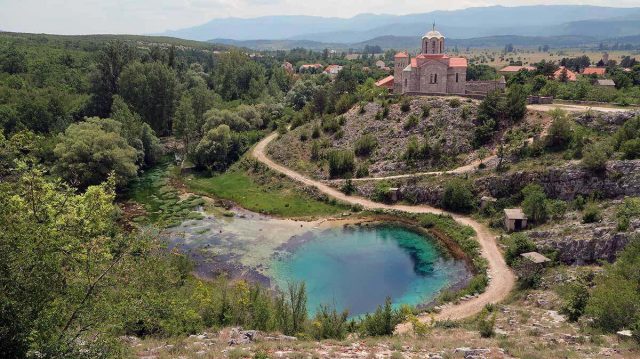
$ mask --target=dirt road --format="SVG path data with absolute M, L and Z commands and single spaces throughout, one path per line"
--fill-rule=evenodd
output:
M 486 304 L 499 302 L 507 297 L 515 283 L 515 276 L 505 262 L 498 248 L 495 237 L 486 226 L 466 216 L 451 214 L 458 223 L 472 227 L 477 232 L 477 239 L 481 247 L 482 256 L 488 260 L 488 274 L 491 279 L 484 293 L 474 298 L 456 305 L 447 306 L 434 318 L 438 320 L 451 319 L 460 319 L 474 315 L 481 311 Z M 327 195 L 347 203 L 360 205 L 367 209 L 390 209 L 413 213 L 433 213 L 437 214 L 448 213 L 439 209 L 424 205 L 417 206 L 401 205 L 389 205 L 375 202 L 362 197 L 354 196 L 349 196 L 319 181 L 314 180 L 273 161 L 266 154 L 266 146 L 276 138 L 277 134 L 273 133 L 258 143 L 251 152 L 252 156 L 273 170 L 284 174 L 290 178 L 306 185 L 315 187 Z M 426 316 L 419 319 L 426 321 L 430 319 Z

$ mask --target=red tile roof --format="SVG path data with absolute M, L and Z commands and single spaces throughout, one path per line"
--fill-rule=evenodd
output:
M 606 72 L 606 68 L 600 67 L 587 67 L 589 68 L 585 68 L 582 72 L 582 74 L 587 75 L 595 74 L 600 76 L 604 76 Z
M 535 67 L 529 66 L 507 66 L 498 71 L 500 72 L 511 73 L 519 72 L 518 71 L 522 70 L 531 71 L 535 71 L 536 69 Z
M 467 60 L 466 58 L 458 57 L 457 58 L 453 57 L 455 58 L 450 58 L 449 63 L 449 67 L 467 67 Z
M 399 52 L 393 57 L 398 58 L 407 58 L 410 56 L 405 52 Z
M 389 76 L 387 77 L 382 79 L 375 83 L 376 86 L 380 87 L 393 88 L 394 82 L 394 76 Z
M 565 68 L 566 67 L 562 66 L 554 73 L 554 78 L 558 80 L 560 80 L 563 70 L 566 70 L 568 81 L 575 81 L 577 80 L 577 76 L 576 73 L 570 70 Z

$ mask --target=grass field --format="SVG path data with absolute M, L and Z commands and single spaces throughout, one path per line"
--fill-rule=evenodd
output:
M 564 49 L 552 49 L 548 52 L 539 51 L 533 48 L 519 48 L 513 53 L 504 54 L 504 49 L 492 48 L 472 48 L 467 51 L 461 50 L 457 55 L 465 57 L 470 60 L 474 59 L 477 64 L 485 64 L 500 69 L 509 65 L 511 61 L 521 61 L 525 65 L 537 63 L 543 60 L 557 62 L 564 58 L 572 58 L 587 55 L 594 64 L 598 62 L 602 57 L 603 52 L 595 50 L 575 49 L 568 48 Z M 624 56 L 638 57 L 639 50 L 618 50 L 614 51 L 608 51 L 610 60 L 615 60 L 619 63 Z
M 325 202 L 314 198 L 309 194 L 298 188 L 297 184 L 262 167 L 257 171 L 247 168 L 241 164 L 237 164 L 225 173 L 209 177 L 197 175 L 186 178 L 184 182 L 191 192 L 232 201 L 244 208 L 255 212 L 289 218 L 298 218 L 333 215 L 349 210 L 348 206 L 329 201 Z

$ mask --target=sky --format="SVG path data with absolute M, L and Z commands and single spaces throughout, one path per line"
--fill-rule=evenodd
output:
M 62 34 L 96 34 L 101 33 L 124 34 L 152 34 L 199 25 L 215 18 L 236 17 L 246 18 L 270 15 L 309 15 L 339 17 L 349 17 L 364 13 L 391 14 L 404 14 L 426 12 L 437 10 L 451 10 L 472 7 L 499 5 L 510 6 L 544 4 L 567 4 L 594 5 L 618 7 L 640 7 L 640 0 L 453 0 L 449 1 L 435 0 L 323 0 L 319 1 L 305 0 L 0 0 L 0 30 L 5 31 Z

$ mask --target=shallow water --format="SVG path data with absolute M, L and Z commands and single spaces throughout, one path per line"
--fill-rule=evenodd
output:
M 468 277 L 468 272 L 463 261 L 456 260 L 441 252 L 434 240 L 400 226 L 392 225 L 365 226 L 334 228 L 315 233 L 312 239 L 297 247 L 289 257 L 274 259 L 271 269 L 272 276 L 281 288 L 286 288 L 287 281 L 302 281 L 306 282 L 309 299 L 307 308 L 313 312 L 321 304 L 334 304 L 339 309 L 348 309 L 351 315 L 358 315 L 375 310 L 378 305 L 384 302 L 387 296 L 392 297 L 395 307 L 403 303 L 415 305 L 431 301 L 440 290 Z
M 344 226 L 323 222 L 304 222 L 277 219 L 236 208 L 234 219 L 215 214 L 206 214 L 203 220 L 185 221 L 181 226 L 168 230 L 167 239 L 170 248 L 177 247 L 188 253 L 195 261 L 197 274 L 204 277 L 213 277 L 223 272 L 228 273 L 235 278 L 244 278 L 285 289 L 289 281 L 305 281 L 308 293 L 308 308 L 312 313 L 321 304 L 334 304 L 339 309 L 349 309 L 352 316 L 372 311 L 390 295 L 395 306 L 404 303 L 414 305 L 431 301 L 440 290 L 451 285 L 455 285 L 468 278 L 469 274 L 463 261 L 453 259 L 441 250 L 433 239 L 397 225 Z

